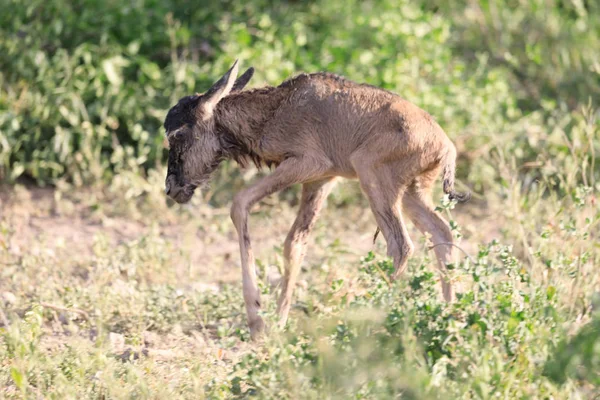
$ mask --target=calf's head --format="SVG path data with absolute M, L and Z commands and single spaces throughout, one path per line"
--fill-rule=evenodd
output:
M 189 201 L 193 195 L 195 189 L 208 181 L 210 175 L 217 167 L 224 157 L 221 139 L 218 134 L 214 117 L 214 112 L 217 105 L 223 98 L 232 92 L 242 90 L 253 75 L 253 68 L 248 69 L 237 81 L 238 64 L 237 60 L 228 72 L 220 79 L 205 93 L 183 97 L 177 104 L 170 109 L 165 119 L 164 126 L 169 144 L 168 168 L 165 184 L 165 193 L 178 203 L 184 203 Z

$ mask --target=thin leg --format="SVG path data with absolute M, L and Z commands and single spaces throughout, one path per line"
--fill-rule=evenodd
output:
M 435 212 L 431 203 L 428 189 L 422 190 L 412 187 L 405 195 L 403 199 L 404 210 L 408 213 L 409 217 L 417 228 L 424 234 L 427 233 L 431 235 L 431 239 L 434 245 L 442 243 L 453 243 L 453 238 L 452 233 L 448 224 L 437 212 Z M 453 246 L 443 245 L 435 246 L 434 250 L 438 262 L 438 266 L 441 276 L 442 289 L 445 300 L 449 302 L 453 300 L 453 291 L 451 283 L 447 278 L 447 270 L 446 265 L 452 262 L 453 254 Z
M 257 283 L 254 257 L 251 245 L 248 227 L 248 214 L 252 205 L 267 196 L 283 189 L 291 185 L 320 178 L 326 169 L 322 164 L 312 159 L 302 159 L 290 158 L 281 163 L 273 173 L 240 192 L 235 196 L 231 210 L 231 217 L 238 233 L 242 267 L 243 291 L 251 337 L 256 338 L 264 329 L 264 322 L 258 314 L 261 307 L 260 295 Z
M 406 269 L 408 259 L 413 252 L 414 246 L 409 236 L 401 214 L 401 200 L 406 186 L 396 179 L 395 169 L 387 165 L 376 167 L 371 163 L 364 162 L 355 166 L 361 186 L 368 198 L 378 226 L 386 239 L 388 256 L 392 257 L 394 261 L 394 272 L 391 279 L 397 279 Z
M 284 246 L 284 253 L 285 273 L 283 281 L 282 288 L 278 303 L 278 312 L 280 317 L 279 326 L 285 326 L 292 301 L 293 293 L 300 267 L 305 255 L 308 237 L 317 219 L 319 213 L 324 203 L 334 184 L 334 177 L 304 184 L 302 190 L 302 198 L 298 214 L 294 223 L 286 238 Z

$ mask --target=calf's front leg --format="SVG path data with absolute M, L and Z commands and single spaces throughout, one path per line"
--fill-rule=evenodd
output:
M 288 234 L 284 244 L 284 255 L 285 271 L 282 283 L 281 293 L 278 301 L 279 325 L 283 327 L 286 323 L 292 300 L 293 294 L 301 264 L 305 255 L 308 237 L 317 219 L 319 213 L 323 205 L 335 182 L 335 178 L 327 178 L 320 180 L 303 184 L 301 201 L 297 217 L 293 225 Z
M 250 332 L 253 339 L 257 338 L 265 328 L 264 322 L 259 315 L 261 305 L 260 294 L 257 282 L 255 264 L 248 227 L 248 215 L 251 207 L 263 198 L 294 184 L 315 180 L 321 178 L 321 174 L 327 169 L 316 160 L 305 158 L 289 158 L 282 162 L 273 173 L 240 192 L 235 196 L 231 210 L 231 218 L 236 228 L 238 234 L 242 268 L 243 292 Z

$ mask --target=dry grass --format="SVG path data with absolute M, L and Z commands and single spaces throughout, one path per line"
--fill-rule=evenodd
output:
M 92 189 L 76 192 L 18 186 L 3 191 L 0 221 L 2 275 L 0 291 L 4 314 L 0 380 L 3 397 L 57 397 L 162 398 L 175 395 L 186 398 L 225 397 L 255 393 L 267 398 L 294 397 L 293 387 L 307 385 L 304 375 L 296 376 L 288 361 L 277 359 L 278 348 L 287 349 L 305 341 L 323 352 L 319 357 L 325 364 L 332 354 L 322 333 L 341 321 L 373 321 L 375 332 L 395 305 L 377 303 L 392 293 L 399 299 L 418 281 L 416 296 L 441 305 L 427 243 L 411 228 L 412 237 L 419 246 L 405 281 L 389 289 L 387 295 L 377 291 L 387 264 L 360 264 L 360 258 L 372 250 L 381 257 L 386 254 L 383 239 L 372 245 L 373 217 L 360 201 L 344 207 L 328 207 L 315 230 L 297 293 L 297 302 L 288 333 L 274 330 L 266 344 L 249 343 L 241 294 L 236 237 L 226 209 L 212 208 L 205 204 L 169 207 L 151 202 L 137 203 L 124 210 L 113 194 Z M 558 301 L 549 303 L 570 322 L 565 332 L 575 332 L 589 320 L 589 294 L 598 288 L 599 279 L 592 265 L 600 256 L 596 247 L 557 225 L 541 225 L 539 210 L 551 207 L 550 199 L 542 202 L 527 215 L 516 215 L 503 203 L 474 201 L 451 212 L 460 225 L 461 246 L 481 266 L 490 262 L 481 253 L 482 245 L 494 253 L 493 239 L 513 245 L 528 274 L 541 288 L 553 287 Z M 266 302 L 266 318 L 273 314 L 276 286 L 282 264 L 280 247 L 294 216 L 295 207 L 271 198 L 255 209 L 251 221 Z M 575 258 L 576 272 L 552 268 L 540 270 L 541 257 L 524 251 L 524 244 L 555 256 L 555 262 L 569 266 L 568 254 L 554 247 L 560 242 L 561 249 L 588 253 L 586 260 Z M 455 277 L 461 292 L 478 292 L 468 265 L 457 270 Z M 325 391 L 335 398 L 341 393 L 322 366 L 312 373 L 322 373 L 329 385 L 314 383 L 306 396 Z M 520 235 L 532 225 L 556 231 L 551 244 L 533 234 Z M 592 219 L 597 211 L 594 193 L 590 193 L 573 229 L 589 214 Z M 421 392 L 406 382 L 397 388 L 401 392 L 434 393 L 431 381 Z M 373 309 L 365 315 L 353 314 L 353 304 L 363 304 Z M 263 374 L 273 374 L 273 387 L 259 386 Z M 545 393 L 584 393 L 592 389 L 568 388 Z M 555 332 L 546 339 L 552 344 L 561 336 Z M 378 266 L 366 281 L 364 270 Z M 414 346 L 422 346 L 418 335 L 414 336 Z M 422 284 L 429 288 L 427 293 L 418 291 Z M 489 286 L 499 278 L 490 274 Z M 409 377 L 402 368 L 399 376 Z

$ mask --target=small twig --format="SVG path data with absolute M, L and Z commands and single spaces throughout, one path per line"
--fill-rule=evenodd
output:
M 20 265 L 22 261 L 22 257 L 18 257 L 16 261 L 10 261 L 6 262 L 4 261 L 0 261 L 0 265 L 9 266 L 13 266 Z
M 73 312 L 78 314 L 82 316 L 87 320 L 89 321 L 90 319 L 89 314 L 85 311 L 80 309 L 74 308 L 69 308 L 55 305 L 44 302 L 40 302 L 39 304 L 43 307 L 59 311 L 68 312 Z
M 9 266 L 16 266 L 21 264 L 18 262 L 12 262 L 8 263 L 4 262 L 0 262 L 0 265 Z
M 472 257 L 463 249 L 459 246 L 453 243 L 443 242 L 444 243 L 439 243 L 429 247 L 429 249 L 433 249 L 438 246 L 444 245 L 451 246 L 455 247 L 462 251 L 470 261 L 474 264 L 476 264 L 476 263 Z
M 390 288 L 391 288 L 392 284 L 385 272 L 381 269 L 377 263 L 374 263 L 375 266 L 382 277 Z
M 377 243 L 376 242 L 376 240 L 380 232 L 380 229 L 377 225 L 377 228 L 373 237 L 373 244 Z

